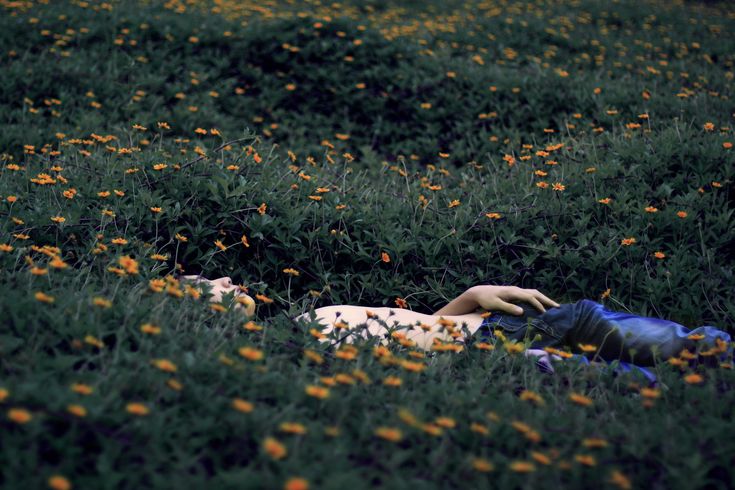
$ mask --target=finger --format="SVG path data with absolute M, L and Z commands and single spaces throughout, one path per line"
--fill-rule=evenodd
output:
M 522 307 L 509 303 L 501 301 L 498 307 L 499 310 L 515 315 L 521 315 L 525 312 Z
M 529 296 L 526 301 L 530 303 L 537 309 L 542 313 L 545 313 L 546 311 L 544 307 L 539 301 L 539 300 L 532 296 Z
M 542 293 L 537 290 L 533 289 L 535 290 L 532 290 L 537 298 L 547 304 L 551 306 L 558 307 L 560 306 L 560 304 L 552 300 Z

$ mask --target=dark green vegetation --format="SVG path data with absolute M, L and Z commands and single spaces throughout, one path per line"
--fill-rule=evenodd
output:
M 305 3 L 270 7 L 243 2 L 136 3 L 0 2 L 2 162 L 0 173 L 0 276 L 5 287 L 0 302 L 0 419 L 3 487 L 146 488 L 282 488 L 290 477 L 304 477 L 312 488 L 411 487 L 576 487 L 729 488 L 735 444 L 732 361 L 713 368 L 665 363 L 656 366 L 661 391 L 641 391 L 640 379 L 559 363 L 555 376 L 543 376 L 527 359 L 502 347 L 426 354 L 395 344 L 391 364 L 374 356 L 374 341 L 358 344 L 354 359 L 323 346 L 308 330 L 287 320 L 311 305 L 349 304 L 394 306 L 398 297 L 427 314 L 478 282 L 536 288 L 561 303 L 591 298 L 613 309 L 672 319 L 687 326 L 714 325 L 733 333 L 734 177 L 733 82 L 735 13 L 727 4 L 651 2 L 442 3 L 395 8 L 387 2 L 349 2 L 328 8 Z M 257 316 L 247 329 L 238 311 L 215 311 L 169 279 L 177 264 L 186 272 L 231 276 L 258 298 Z M 267 436 L 278 438 L 288 452 L 281 459 L 263 449 Z M 306 393 L 309 385 L 329 387 L 324 399 Z M 301 423 L 306 434 L 288 434 L 283 422 Z M 401 430 L 399 442 L 379 431 L 379 426 Z M 322 364 L 304 355 L 305 348 L 322 354 Z M 400 387 L 383 384 L 391 375 L 403 379 Z

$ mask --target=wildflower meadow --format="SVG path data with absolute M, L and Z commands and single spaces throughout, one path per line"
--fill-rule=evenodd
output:
M 618 373 L 603 365 L 554 361 L 555 374 L 541 372 L 516 344 L 500 339 L 424 351 L 397 335 L 384 347 L 374 338 L 333 345 L 322 342 L 319 323 L 292 321 L 311 308 L 343 304 L 434 312 L 473 285 L 490 284 L 535 288 L 561 304 L 589 298 L 615 310 L 672 320 L 691 328 L 709 324 L 735 335 L 735 132 L 735 7 L 727 1 L 593 0 L 482 1 L 0 0 L 0 466 L 2 489 L 246 489 L 479 488 L 730 489 L 735 485 L 735 377 L 732 358 L 712 363 L 714 347 L 704 344 L 650 367 L 660 382 L 653 388 L 634 372 Z M 256 303 L 256 315 L 246 318 L 229 296 L 214 304 L 179 275 L 230 276 Z M 570 346 L 563 354 L 581 353 L 594 362 L 596 346 Z

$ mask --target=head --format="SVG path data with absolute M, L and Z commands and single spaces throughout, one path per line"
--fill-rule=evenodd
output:
M 222 302 L 224 296 L 234 292 L 233 300 L 236 308 L 240 309 L 248 316 L 252 316 L 255 311 L 255 303 L 253 299 L 245 293 L 245 289 L 240 286 L 233 283 L 232 279 L 228 276 L 210 280 L 198 275 L 184 275 L 179 278 L 195 285 L 208 285 L 210 288 L 210 294 L 209 301 L 216 303 Z

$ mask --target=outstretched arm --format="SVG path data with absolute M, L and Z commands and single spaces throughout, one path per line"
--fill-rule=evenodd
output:
M 542 313 L 546 311 L 544 305 L 551 307 L 559 307 L 560 305 L 535 289 L 524 289 L 513 286 L 478 285 L 468 289 L 441 309 L 433 313 L 433 315 L 461 315 L 474 312 L 478 307 L 487 310 L 498 310 L 517 315 L 523 314 L 523 309 L 510 302 L 527 302 L 533 305 Z

